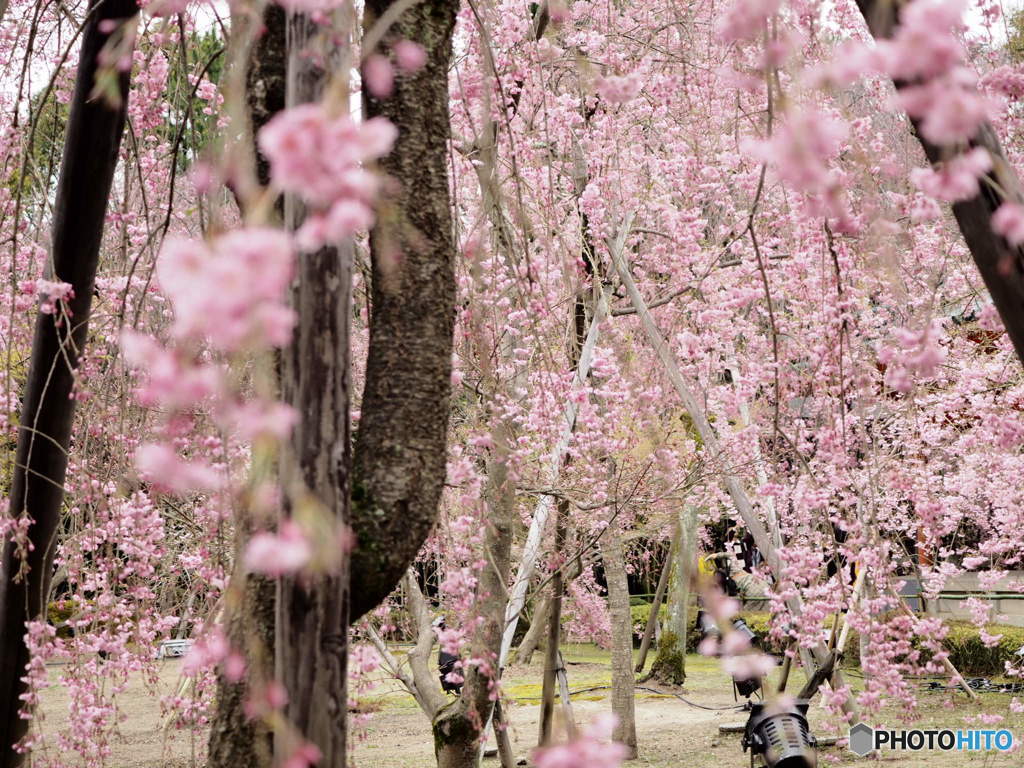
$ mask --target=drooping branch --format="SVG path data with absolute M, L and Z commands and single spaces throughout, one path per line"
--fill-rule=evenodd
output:
M 405 671 L 400 661 L 394 657 L 379 634 L 371 626 L 369 636 L 372 643 L 381 655 L 389 669 L 415 699 L 424 713 L 432 720 L 448 702 L 440 687 L 437 669 L 430 664 L 430 656 L 436 640 L 432 624 L 432 617 L 425 598 L 417 582 L 414 572 L 410 569 L 403 580 L 407 607 L 414 623 L 416 634 L 416 643 L 406 656 L 410 672 Z
M 246 676 L 237 681 L 218 671 L 216 704 L 210 725 L 207 768 L 229 768 L 241 764 L 251 768 L 264 768 L 272 764 L 272 746 L 269 728 L 262 720 L 249 717 L 245 705 L 252 686 L 273 677 L 276 598 L 276 581 L 261 574 L 239 572 L 233 579 L 226 597 L 226 632 L 233 647 L 245 649 L 247 661 Z M 233 65 L 244 69 L 245 95 L 249 128 L 245 149 L 259 185 L 270 183 L 269 164 L 256 145 L 255 136 L 285 106 L 287 61 L 285 10 L 275 3 L 268 3 L 263 12 L 262 29 L 257 32 L 249 28 L 255 22 L 244 13 L 237 13 L 232 20 Z M 235 553 L 242 552 L 251 532 L 249 522 L 243 516 L 235 526 Z M 256 196 L 244 194 L 242 189 L 236 189 L 236 198 L 245 213 Z
M 101 62 L 101 53 L 110 38 L 136 22 L 138 7 L 134 0 L 91 0 L 84 30 L 54 209 L 51 259 L 52 279 L 70 284 L 74 294 L 52 314 L 37 314 L 28 378 L 24 388 L 10 500 L 11 517 L 30 516 L 26 542 L 5 542 L 0 580 L 0 767 L 19 766 L 26 759 L 11 747 L 24 736 L 29 722 L 18 715 L 26 685 L 22 679 L 30 655 L 25 643 L 26 623 L 44 614 L 52 573 L 56 534 L 60 521 L 75 405 L 73 394 L 76 371 L 86 340 L 106 211 L 126 119 L 129 75 Z
M 633 278 L 624 256 L 625 246 L 629 236 L 634 216 L 630 214 L 626 217 L 615 238 L 606 243 L 614 266 L 637 312 L 648 340 L 658 356 L 668 377 L 702 440 L 704 447 L 711 456 L 719 452 L 719 439 L 696 395 L 683 377 L 675 357 L 649 310 Z M 781 577 L 782 565 L 779 553 L 755 509 L 751 498 L 739 477 L 726 468 L 721 471 L 721 482 L 778 583 Z M 815 664 L 820 667 L 828 662 L 829 650 L 820 642 L 810 650 Z M 786 601 L 790 611 L 797 616 L 802 612 L 802 602 L 797 595 Z M 848 697 L 843 706 L 848 714 L 857 712 L 852 697 Z
M 993 167 L 981 180 L 978 193 L 969 199 L 954 203 L 952 208 L 960 230 L 1010 337 L 1019 358 L 1024 364 L 1024 251 L 1019 247 L 1012 246 L 992 228 L 992 215 L 1006 201 L 1021 203 L 1024 199 L 1018 175 L 1005 155 L 995 132 L 989 123 L 985 121 L 969 144 L 970 148 L 981 147 L 988 151 Z M 875 0 L 856 0 L 872 35 L 877 39 L 888 39 L 894 35 L 899 25 L 898 14 L 902 4 Z M 916 121 L 912 121 L 916 135 L 929 161 L 935 165 L 956 155 L 956 148 L 935 145 L 923 136 Z M 907 84 L 897 81 L 895 85 L 899 89 Z
M 527 590 L 535 570 L 543 533 L 553 505 L 553 497 L 545 494 L 537 504 L 529 529 L 505 614 L 505 625 L 499 658 L 499 667 L 503 667 L 507 661 L 520 616 L 526 601 Z M 572 392 L 565 407 L 564 420 L 559 440 L 549 458 L 548 473 L 552 480 L 556 479 L 563 463 L 575 425 L 578 405 L 574 396 L 588 376 L 601 325 L 608 316 L 608 306 L 603 296 L 599 294 L 596 308 L 581 351 L 572 387 Z
M 393 151 L 380 163 L 395 185 L 380 211 L 371 236 L 372 284 L 368 359 L 359 426 L 354 449 L 352 526 L 358 542 L 352 558 L 352 621 L 379 604 L 397 586 L 434 524 L 445 475 L 455 297 L 454 250 L 448 181 L 448 71 L 451 55 L 451 39 L 458 3 L 453 0 L 429 0 L 411 5 L 399 15 L 386 40 L 405 39 L 421 44 L 427 53 L 426 65 L 415 73 L 397 75 L 392 96 L 382 100 L 365 93 L 366 115 L 387 117 L 399 130 Z M 369 28 L 395 4 L 392 0 L 372 0 L 366 3 L 364 28 Z

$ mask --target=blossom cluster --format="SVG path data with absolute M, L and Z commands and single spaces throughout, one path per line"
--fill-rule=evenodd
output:
M 292 108 L 279 114 L 260 131 L 259 146 L 270 162 L 273 182 L 280 190 L 297 195 L 313 208 L 296 234 L 300 247 L 312 249 L 327 243 L 339 242 L 371 227 L 374 221 L 373 206 L 381 188 L 381 178 L 368 165 L 389 152 L 397 136 L 396 128 L 387 119 L 376 117 L 359 123 L 347 115 L 332 115 L 323 104 L 308 104 Z

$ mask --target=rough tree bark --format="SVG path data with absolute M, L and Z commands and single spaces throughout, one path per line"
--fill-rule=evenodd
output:
M 546 618 L 548 631 L 543 680 L 538 745 L 545 746 L 549 744 L 552 736 L 555 692 L 557 671 L 560 665 L 560 625 L 562 613 L 562 601 L 566 582 L 561 566 L 552 577 L 550 597 L 547 602 Z M 569 509 L 568 500 L 558 499 L 555 522 L 555 552 L 565 552 L 566 526 Z M 539 616 L 535 622 L 537 626 L 544 626 Z M 577 557 L 572 565 L 577 565 L 581 561 Z
M 635 683 L 632 654 L 632 624 L 630 611 L 629 592 L 622 533 L 616 521 L 611 521 L 601 540 L 602 560 L 607 581 L 610 618 L 611 622 L 612 668 L 612 710 L 618 719 L 612 734 L 614 741 L 624 744 L 628 749 L 627 759 L 637 758 L 637 740 L 635 722 Z
M 281 383 L 283 399 L 297 410 L 298 420 L 282 461 L 281 474 L 292 514 L 329 516 L 339 526 L 348 524 L 350 449 L 349 420 L 349 322 L 351 311 L 352 242 L 299 254 L 297 272 L 292 288 L 292 303 L 298 317 L 291 345 L 281 355 Z M 303 577 L 285 576 L 278 579 L 275 634 L 275 665 L 278 678 L 290 695 L 284 712 L 293 726 L 324 755 L 319 765 L 331 768 L 346 768 L 347 663 L 349 611 L 348 557 L 342 557 L 338 569 Z M 316 62 L 332 62 L 333 54 L 319 24 L 303 14 L 293 14 L 287 18 L 287 46 L 288 54 L 286 100 L 288 107 L 320 99 L 328 74 Z M 296 230 L 305 215 L 302 204 L 292 196 L 285 196 L 285 222 L 288 229 Z M 286 759 L 289 747 L 282 738 L 275 739 L 275 758 Z
M 285 10 L 277 3 L 267 3 L 262 18 L 263 29 L 257 33 L 246 66 L 246 101 L 248 108 L 251 136 L 254 140 L 262 128 L 279 112 L 285 108 L 287 93 L 287 19 Z M 270 180 L 269 163 L 253 140 L 256 175 L 260 184 L 266 186 Z
M 669 595 L 669 620 L 659 643 L 657 656 L 651 670 L 651 676 L 660 682 L 669 685 L 682 685 L 686 678 L 685 662 L 688 625 L 688 612 L 693 566 L 696 554 L 696 538 L 697 516 L 695 509 L 686 504 L 680 511 L 677 529 L 678 545 L 674 547 L 674 574 L 670 580 Z
M 994 168 L 981 179 L 978 194 L 972 198 L 955 203 L 952 208 L 962 234 L 1010 337 L 1019 358 L 1024 362 L 1024 249 L 1012 246 L 992 229 L 991 217 L 1004 201 L 1004 195 L 997 190 L 1005 191 L 1005 199 L 1019 203 L 1024 200 L 1018 175 L 1004 154 L 998 139 L 990 124 L 985 122 L 969 143 L 970 147 L 983 147 L 989 152 Z M 898 13 L 904 3 L 873 0 L 856 0 L 870 31 L 875 38 L 884 39 L 892 37 L 898 27 Z M 934 164 L 954 155 L 955 149 L 934 145 L 922 136 L 915 120 L 914 130 L 929 161 Z M 908 84 L 896 81 L 897 90 Z
M 26 623 L 44 614 L 51 576 L 56 534 L 60 521 L 75 401 L 72 397 L 76 367 L 85 344 L 107 205 L 125 124 L 129 84 L 128 72 L 117 73 L 103 97 L 91 97 L 100 69 L 98 57 L 111 33 L 106 23 L 135 25 L 138 7 L 134 0 L 90 0 L 67 127 L 54 213 L 51 261 L 54 279 L 72 284 L 74 295 L 54 314 L 37 315 L 28 377 L 23 394 L 9 508 L 11 517 L 32 516 L 26 546 L 5 543 L 0 571 L 0 753 L 3 767 L 22 765 L 27 756 L 15 753 L 11 746 L 24 736 L 29 722 L 18 715 L 25 686 L 22 679 L 29 656 L 24 640 Z
M 380 101 L 364 91 L 366 115 L 387 117 L 399 130 L 395 148 L 380 164 L 395 182 L 371 235 L 372 285 L 368 360 L 353 465 L 352 526 L 358 540 L 352 559 L 352 594 L 351 617 L 353 621 L 380 603 L 400 581 L 435 522 L 446 469 L 446 432 L 448 423 L 455 293 L 454 252 L 448 182 L 448 71 L 451 55 L 451 36 L 459 3 L 455 0 L 426 0 L 406 8 L 390 26 L 388 40 L 405 38 L 424 46 L 428 61 L 418 73 L 397 75 L 393 95 Z M 398 0 L 369 0 L 365 5 L 364 30 L 389 11 Z
M 244 702 L 252 685 L 272 678 L 274 663 L 274 623 L 276 582 L 257 573 L 236 577 L 241 588 L 234 592 L 235 579 L 227 595 L 226 616 L 227 634 L 232 647 L 246 649 L 247 669 L 245 680 L 232 682 L 218 671 L 216 706 L 211 723 L 207 763 L 208 768 L 233 768 L 238 765 L 254 768 L 266 768 L 273 761 L 270 731 L 262 721 L 248 717 L 244 710 Z M 246 99 L 252 139 L 285 106 L 287 58 L 286 51 L 286 14 L 279 5 L 270 2 L 264 10 L 262 32 L 254 42 L 246 64 Z M 269 164 L 251 141 L 257 180 L 264 187 L 270 182 Z M 247 525 L 239 525 L 236 531 L 236 552 L 242 552 L 249 533 Z M 232 30 L 244 22 L 233 19 Z M 244 28 L 237 33 L 244 35 Z

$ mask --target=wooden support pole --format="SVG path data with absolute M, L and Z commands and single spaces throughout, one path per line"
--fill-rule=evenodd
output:
M 559 685 L 560 697 L 562 704 L 567 736 L 570 740 L 576 737 L 576 728 L 568 683 L 564 659 L 559 650 L 558 655 L 559 665 L 556 674 Z
M 679 544 L 680 527 L 677 523 L 670 548 L 661 572 L 649 613 L 638 655 L 635 673 L 639 674 L 643 672 L 649 650 L 657 625 L 660 608 L 664 598 L 672 568 L 675 551 Z
M 552 496 L 543 495 L 537 505 L 528 532 L 522 555 L 505 613 L 505 627 L 499 655 L 499 668 L 503 668 L 506 664 L 521 612 L 525 604 L 527 590 L 534 573 L 540 550 L 541 540 L 552 506 Z M 608 316 L 608 306 L 603 294 L 598 294 L 594 315 L 581 351 L 572 385 L 572 393 L 578 391 L 588 376 L 599 334 L 600 326 Z M 559 440 L 551 454 L 548 473 L 553 485 L 556 481 L 566 455 L 575 424 L 578 407 L 575 397 L 570 397 L 565 409 L 564 420 Z
M 503 710 L 500 699 L 494 705 L 493 727 L 495 735 L 499 759 L 502 768 L 515 768 L 516 762 L 509 737 L 508 732 L 508 724 L 504 716 Z
M 959 672 L 955 666 L 948 658 L 943 658 L 943 666 L 950 675 L 952 680 L 957 683 L 972 701 L 977 701 L 978 697 L 975 691 L 967 684 L 966 680 Z M 907 606 L 902 597 L 890 588 L 888 591 L 896 600 L 900 608 L 907 614 L 912 617 L 917 618 L 912 610 Z
M 37 312 L 30 362 L 22 396 L 16 447 L 10 465 L 10 503 L 5 517 L 28 522 L 26 541 L 6 537 L 0 559 L 0 756 L 0 764 L 7 768 L 23 765 L 29 756 L 12 748 L 27 733 L 30 720 L 20 715 L 27 689 L 25 676 L 30 654 L 26 641 L 26 623 L 45 616 L 61 515 L 76 400 L 73 396 L 80 355 L 84 353 L 106 213 L 124 129 L 129 91 L 129 71 L 103 69 L 101 55 L 113 35 L 122 34 L 127 42 L 133 39 L 139 8 L 133 0 L 90 0 L 83 24 L 78 67 L 68 115 L 60 174 L 54 204 L 48 278 L 70 284 L 74 291 L 50 313 Z M 94 93 L 99 82 L 108 84 L 101 94 Z M 130 55 L 130 47 L 117 55 Z

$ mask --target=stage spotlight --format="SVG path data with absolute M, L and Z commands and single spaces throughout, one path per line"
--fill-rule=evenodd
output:
M 749 748 L 751 752 L 751 766 L 759 756 L 766 768 L 817 768 L 816 740 L 810 731 L 806 715 L 809 704 L 805 701 L 798 701 L 789 709 L 780 711 L 771 704 L 757 703 L 752 705 L 742 742 L 744 752 Z
M 716 623 L 710 614 L 700 609 L 697 616 L 697 625 L 699 629 L 700 639 L 703 640 L 709 636 L 718 637 L 720 632 Z
M 447 678 L 448 674 L 456 671 L 456 665 L 461 660 L 459 656 L 446 652 L 442 646 L 438 654 L 438 668 L 440 681 L 443 691 L 457 696 L 461 695 L 462 683 L 449 682 Z M 439 632 L 445 630 L 445 620 L 443 616 L 437 618 L 433 623 L 433 627 Z
M 755 647 L 759 646 L 759 641 L 756 634 L 743 620 L 738 618 L 733 621 L 733 628 L 747 638 L 751 645 Z
M 760 689 L 762 682 L 759 676 L 745 679 L 734 679 L 735 688 L 739 695 L 745 698 L 749 698 Z M 751 647 L 759 647 L 759 641 L 756 635 L 742 619 L 735 619 L 733 622 L 733 629 L 747 639 Z

